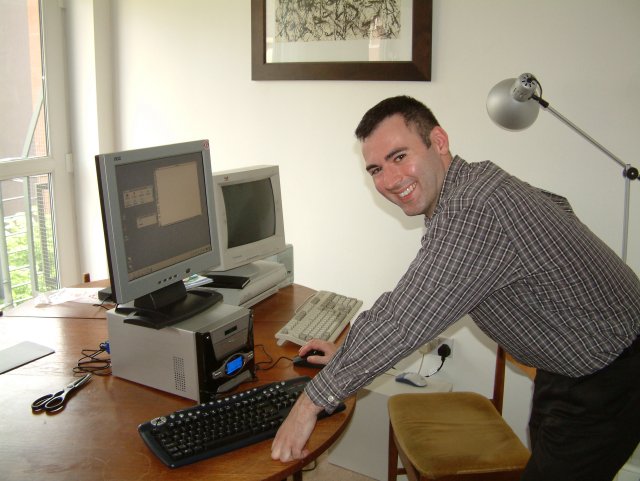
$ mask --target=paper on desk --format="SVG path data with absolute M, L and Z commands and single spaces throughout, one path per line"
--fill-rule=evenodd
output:
M 86 304 L 99 304 L 103 302 L 98 297 L 99 288 L 64 288 L 59 290 L 46 293 L 41 293 L 36 300 L 36 304 L 39 306 L 46 305 L 54 305 L 69 302 L 74 302 Z
M 11 370 L 50 354 L 54 352 L 54 350 L 48 347 L 35 343 L 29 341 L 25 341 L 5 349 L 0 350 L 0 374 Z

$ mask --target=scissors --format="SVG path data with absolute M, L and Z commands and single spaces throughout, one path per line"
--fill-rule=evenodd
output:
M 63 389 L 52 394 L 45 395 L 35 400 L 31 406 L 33 412 L 38 412 L 42 411 L 51 412 L 56 412 L 64 409 L 66 400 L 70 393 L 71 393 L 85 384 L 91 379 L 91 374 L 87 374 L 82 377 L 77 379 L 70 383 Z

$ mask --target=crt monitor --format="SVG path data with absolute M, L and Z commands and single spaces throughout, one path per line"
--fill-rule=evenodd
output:
M 96 166 L 113 301 L 120 305 L 133 301 L 131 311 L 136 313 L 132 318 L 145 325 L 140 319 L 147 319 L 155 328 L 184 319 L 203 310 L 220 300 L 220 294 L 203 289 L 194 293 L 187 293 L 183 279 L 219 263 L 209 143 L 206 139 L 191 142 L 96 155 Z
M 220 264 L 214 271 L 228 271 L 271 256 L 286 249 L 279 170 L 278 166 L 254 166 L 214 173 L 213 182 L 216 216 L 218 223 L 218 244 L 220 248 Z

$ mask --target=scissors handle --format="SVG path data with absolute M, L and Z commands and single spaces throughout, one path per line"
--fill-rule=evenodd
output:
M 65 400 L 70 390 L 66 390 L 57 393 L 45 403 L 44 407 L 48 412 L 52 412 L 62 408 Z
M 45 405 L 49 400 L 53 398 L 53 394 L 47 394 L 37 399 L 32 403 L 31 407 L 33 411 L 39 411 L 45 409 Z
M 64 403 L 67 397 L 71 392 L 85 384 L 91 377 L 91 373 L 75 380 L 69 384 L 63 389 L 53 394 L 47 394 L 35 400 L 31 406 L 33 411 L 36 412 L 43 410 L 50 412 L 58 411 L 64 408 Z

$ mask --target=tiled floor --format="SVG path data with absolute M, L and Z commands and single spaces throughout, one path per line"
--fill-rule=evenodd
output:
M 323 454 L 318 460 L 318 463 L 315 469 L 310 470 L 312 466 L 307 467 L 308 470 L 303 472 L 303 481 L 375 481 L 374 479 L 351 471 L 329 463 L 327 454 Z

